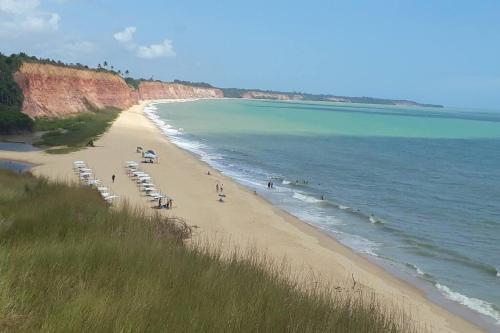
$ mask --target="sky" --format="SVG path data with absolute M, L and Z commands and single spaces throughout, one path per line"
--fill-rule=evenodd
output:
M 186 0 L 182 1 L 92 0 L 0 0 L 0 52 L 7 54 L 21 51 L 35 56 L 95 66 L 106 61 L 116 69 L 129 70 L 132 76 L 170 81 L 176 79 L 207 82 L 220 87 L 254 88 L 354 96 L 407 99 L 456 107 L 500 109 L 500 1 L 422 0 L 337 1 L 333 0 L 283 1 L 279 0 L 227 1 Z

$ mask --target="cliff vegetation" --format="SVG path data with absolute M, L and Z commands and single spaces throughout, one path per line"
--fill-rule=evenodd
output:
M 45 131 L 37 145 L 52 147 L 46 151 L 49 153 L 65 153 L 77 150 L 92 143 L 99 136 L 106 131 L 119 114 L 120 110 L 111 108 L 97 112 L 87 112 L 63 118 L 40 118 L 35 121 L 35 129 L 38 131 Z
M 22 62 L 22 56 L 16 55 L 6 56 L 0 53 L 0 134 L 9 134 L 22 131 L 31 131 L 33 127 L 33 121 L 26 115 L 20 112 L 22 107 L 23 99 L 23 95 L 21 90 L 13 78 L 13 73 L 17 71 Z

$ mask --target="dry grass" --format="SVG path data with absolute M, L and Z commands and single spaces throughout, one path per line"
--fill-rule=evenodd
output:
M 186 246 L 183 241 L 190 233 L 190 229 L 179 221 L 146 216 L 129 208 L 109 209 L 96 192 L 89 189 L 51 183 L 29 176 L 0 171 L 0 331 L 82 332 L 158 332 L 407 332 L 414 331 L 407 323 L 403 314 L 383 308 L 375 300 L 367 303 L 326 288 L 303 288 L 288 279 L 283 266 L 265 260 L 254 254 L 235 251 L 232 255 L 222 257 L 221 252 L 202 247 Z

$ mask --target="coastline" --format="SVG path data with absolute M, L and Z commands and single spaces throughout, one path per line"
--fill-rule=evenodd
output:
M 65 155 L 52 155 L 41 152 L 18 152 L 0 151 L 0 159 L 26 161 L 34 164 L 33 173 L 53 178 L 72 182 L 76 179 L 72 171 L 72 160 L 84 159 L 115 193 L 132 203 L 142 207 L 148 207 L 134 184 L 124 175 L 123 161 L 140 158 L 134 151 L 137 146 L 158 151 L 160 156 L 160 164 L 144 165 L 143 169 L 151 174 L 161 190 L 175 198 L 175 209 L 164 213 L 184 218 L 188 224 L 199 226 L 195 237 L 212 239 L 219 238 L 229 240 L 225 245 L 243 248 L 249 246 L 265 251 L 272 258 L 279 261 L 285 256 L 293 271 L 308 279 L 313 276 L 338 285 L 352 282 L 352 277 L 369 291 L 373 291 L 384 304 L 405 310 L 423 328 L 438 332 L 477 332 L 482 330 L 473 324 L 451 313 L 426 298 L 421 290 L 391 274 L 386 270 L 341 244 L 331 236 L 272 205 L 261 196 L 255 195 L 232 179 L 213 169 L 204 162 L 172 143 L 146 116 L 142 110 L 149 102 L 143 102 L 121 113 L 109 131 L 96 141 L 96 148 L 86 149 Z M 229 199 L 223 204 L 217 202 L 214 189 L 217 182 L 222 182 Z M 111 184 L 110 177 L 114 172 L 117 176 L 117 183 Z M 207 175 L 208 169 L 212 175 Z

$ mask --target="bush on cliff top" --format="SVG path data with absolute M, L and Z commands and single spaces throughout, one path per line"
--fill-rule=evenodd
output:
M 176 233 L 171 221 L 156 217 L 149 217 L 126 208 L 109 209 L 95 190 L 51 183 L 26 175 L 20 175 L 0 170 L 0 266 L 3 272 L 0 287 L 0 330 L 4 332 L 32 331 L 37 332 L 228 332 L 400 332 L 408 330 L 401 317 L 385 312 L 378 306 L 365 306 L 356 301 L 340 298 L 319 290 L 307 292 L 290 283 L 278 269 L 267 266 L 254 257 L 233 256 L 222 260 L 219 254 L 185 246 L 182 241 L 182 233 Z

